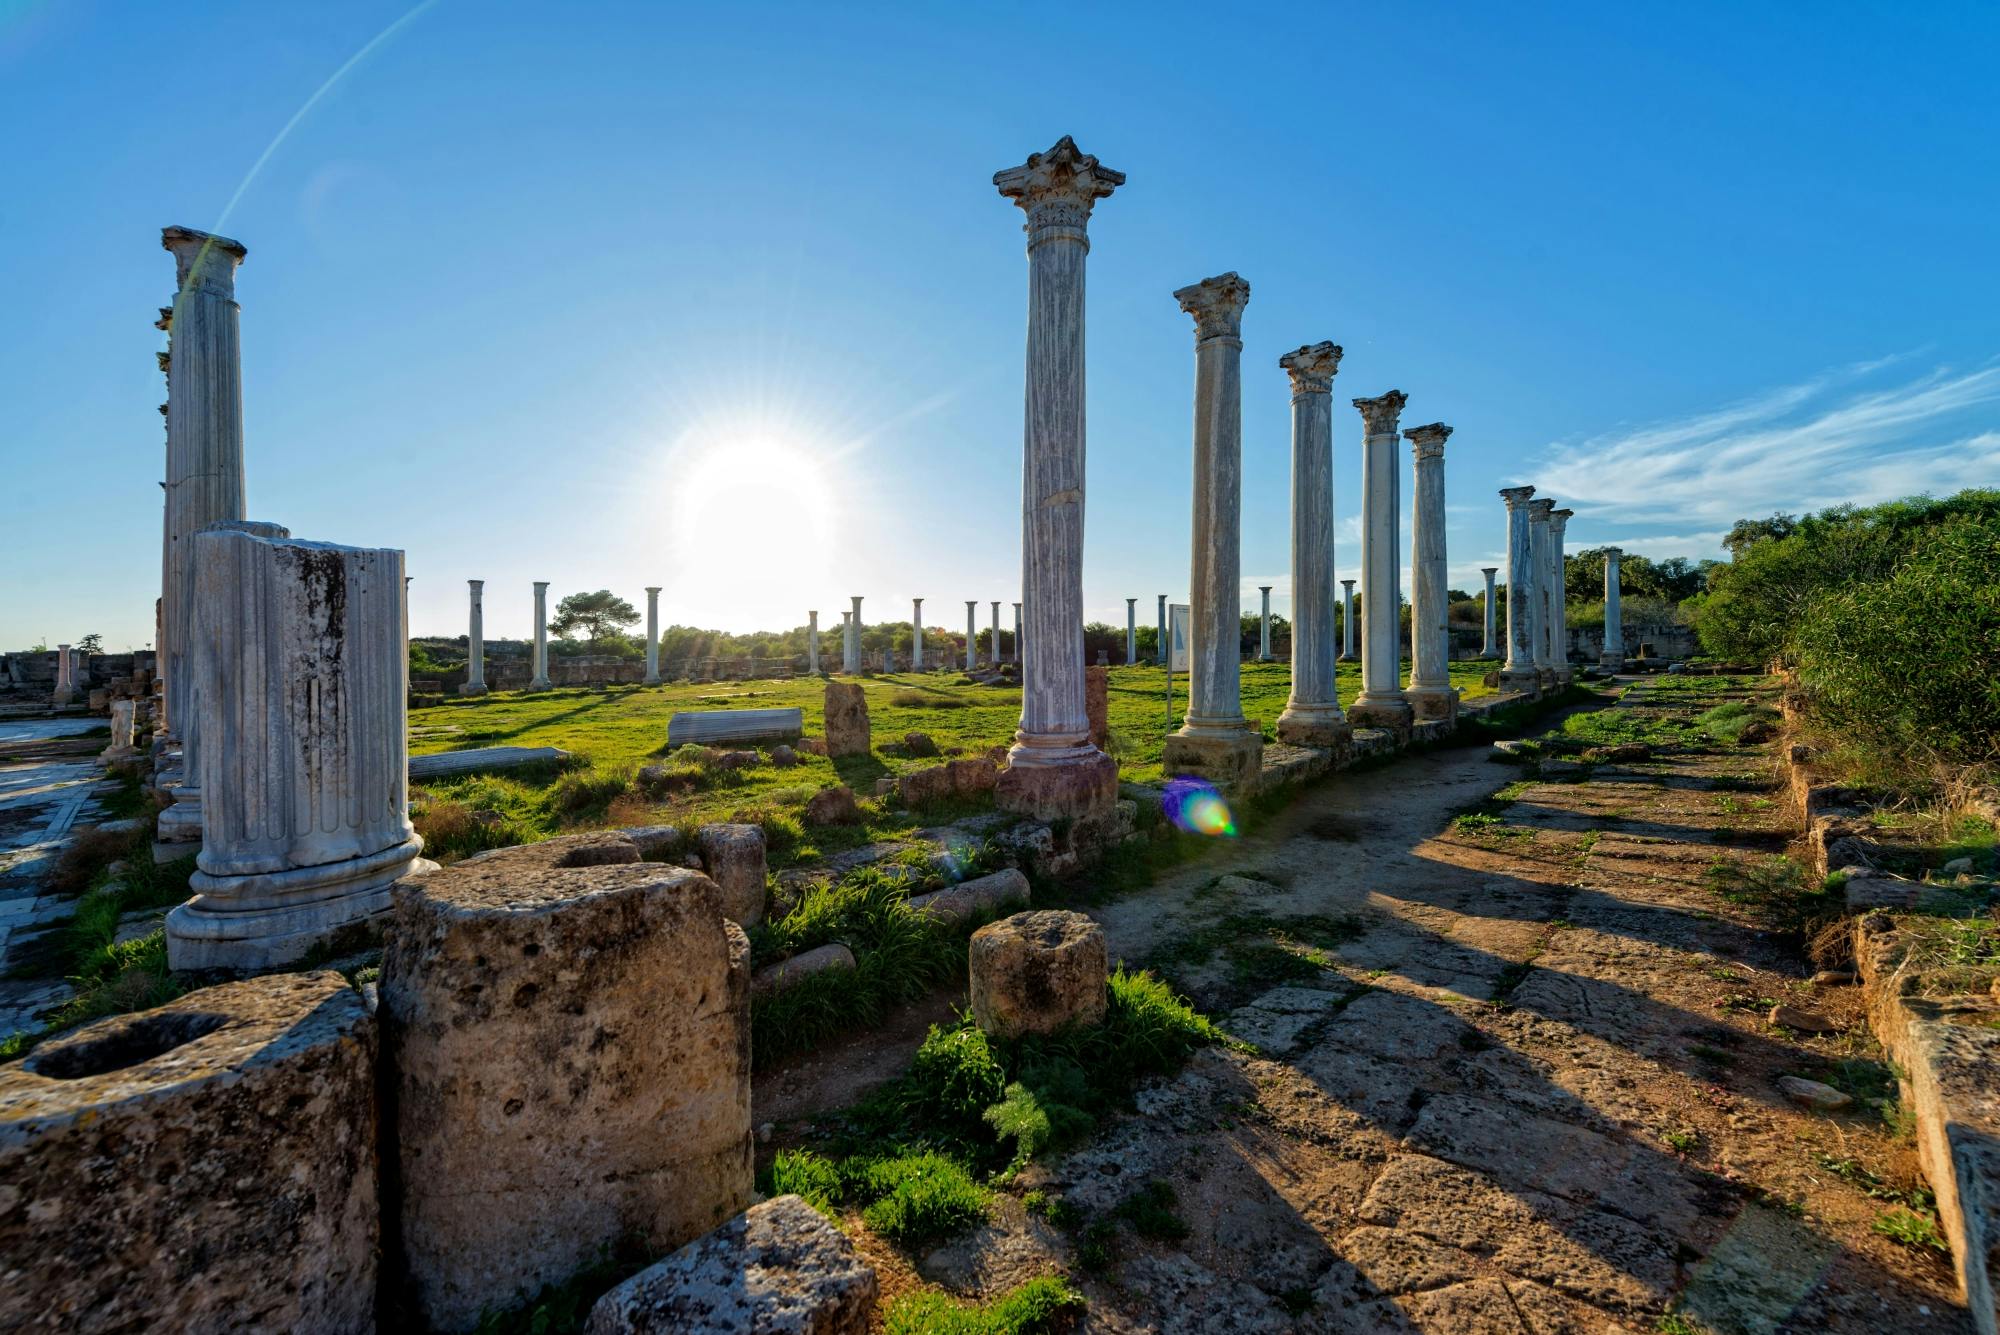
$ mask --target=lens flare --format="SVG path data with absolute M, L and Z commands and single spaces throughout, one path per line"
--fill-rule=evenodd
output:
M 1238 831 L 1227 803 L 1213 785 L 1192 778 L 1176 778 L 1167 784 L 1163 799 L 1163 811 L 1176 827 L 1184 831 L 1211 837 L 1235 837 Z

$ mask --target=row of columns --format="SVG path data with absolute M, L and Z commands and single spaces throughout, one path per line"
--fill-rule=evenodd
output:
M 1507 654 L 1500 678 L 1504 688 L 1517 690 L 1542 689 L 1566 685 L 1573 679 L 1567 649 L 1564 543 L 1566 524 L 1574 511 L 1556 508 L 1552 498 L 1535 497 L 1532 485 L 1501 489 L 1508 519 L 1508 557 Z M 1612 623 L 1618 616 L 1609 605 L 1616 596 L 1616 549 L 1607 557 L 1605 662 L 1615 668 L 1622 667 L 1622 632 L 1612 635 Z

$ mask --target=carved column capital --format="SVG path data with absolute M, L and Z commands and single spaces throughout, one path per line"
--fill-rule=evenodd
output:
M 201 290 L 233 301 L 235 268 L 247 257 L 247 248 L 237 241 L 194 229 L 170 225 L 162 230 L 162 247 L 175 255 L 177 268 L 177 288 L 183 292 Z
M 1289 374 L 1294 395 L 1329 393 L 1344 349 L 1328 340 L 1315 344 L 1303 346 L 1280 357 L 1278 365 Z
M 1452 428 L 1442 423 L 1432 423 L 1403 431 L 1403 436 L 1412 442 L 1414 458 L 1419 461 L 1442 458 L 1446 441 L 1452 433 Z
M 1216 338 L 1240 339 L 1241 318 L 1251 293 L 1249 283 L 1233 271 L 1209 278 L 1175 291 L 1173 295 L 1179 306 L 1195 318 L 1198 342 Z
M 1407 394 L 1399 390 L 1393 390 L 1373 398 L 1354 398 L 1352 403 L 1363 415 L 1366 434 L 1371 436 L 1384 434 L 1393 436 L 1397 430 L 1400 413 L 1408 399 Z
M 1108 196 L 1127 180 L 1124 173 L 1103 167 L 1095 157 L 1081 152 L 1070 136 L 1064 136 L 1048 152 L 1031 154 L 1024 164 L 996 172 L 992 180 L 999 192 L 1025 210 L 1030 249 L 1043 241 L 1061 238 L 1087 243 L 1087 226 L 1095 201 Z
M 1499 489 L 1499 493 L 1507 509 L 1514 510 L 1526 504 L 1533 495 L 1534 489 L 1531 485 Z

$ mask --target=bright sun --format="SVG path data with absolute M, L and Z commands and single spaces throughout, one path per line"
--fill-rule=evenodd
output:
M 748 435 L 707 440 L 686 452 L 670 477 L 677 569 L 703 568 L 727 573 L 745 599 L 797 589 L 825 564 L 830 526 L 827 518 L 838 504 L 819 456 L 800 445 L 770 436 Z

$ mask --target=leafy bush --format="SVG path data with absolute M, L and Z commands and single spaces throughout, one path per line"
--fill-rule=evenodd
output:
M 785 1150 L 777 1152 L 770 1169 L 770 1195 L 797 1194 L 822 1213 L 831 1215 L 842 1194 L 842 1177 L 836 1166 L 823 1156 L 806 1150 Z
M 943 1154 L 926 1151 L 867 1162 L 859 1166 L 857 1195 L 873 1199 L 862 1211 L 863 1222 L 872 1230 L 897 1243 L 915 1249 L 940 1241 L 986 1220 L 990 1193 L 976 1182 L 961 1163 Z
M 919 1290 L 903 1294 L 891 1302 L 885 1314 L 885 1335 L 1046 1335 L 1066 1328 L 1087 1306 L 1086 1298 L 1061 1277 L 1045 1276 L 1030 1281 L 996 1299 L 983 1304 L 958 1300 L 936 1290 Z

